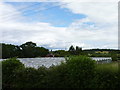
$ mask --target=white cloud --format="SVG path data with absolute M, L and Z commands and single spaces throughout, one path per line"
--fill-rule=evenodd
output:
M 77 2 L 79 3 L 73 2 L 67 4 L 65 5 L 60 6 L 63 8 L 67 8 L 72 12 L 78 14 L 83 14 L 87 15 L 89 19 L 97 23 L 98 23 L 102 22 L 100 23 L 113 22 L 111 23 L 117 22 L 118 15 L 117 11 L 118 13 L 118 7 L 117 3 L 110 3 L 108 2 L 104 3 L 106 2 L 102 3 L 104 2 L 100 3 L 90 2 L 85 3 L 81 3 Z M 64 3 L 66 2 L 61 2 Z
M 2 11 L 2 13 L 0 13 L 0 22 L 0 32 L 2 32 L 2 38 L 0 41 L 3 42 L 17 44 L 21 44 L 27 41 L 32 41 L 42 46 L 46 46 L 50 48 L 59 48 L 64 49 L 70 46 L 71 45 L 77 45 L 86 48 L 117 48 L 116 43 L 117 45 L 117 8 L 116 4 L 103 3 L 101 4 L 87 3 L 82 4 L 80 3 L 71 3 L 61 8 L 67 8 L 73 12 L 74 13 L 87 15 L 87 18 L 85 18 L 81 20 L 77 20 L 74 22 L 68 27 L 55 27 L 48 23 L 38 22 L 32 23 L 26 22 L 20 22 L 19 18 L 24 18 L 19 11 L 10 5 L 3 3 L 1 3 L 0 12 Z M 6 15 L 10 13 L 10 12 L 17 13 L 17 18 L 11 16 L 7 17 L 10 18 L 6 20 L 3 15 Z M 90 22 L 91 23 L 94 23 L 90 25 L 89 24 L 85 24 Z
M 111 3 L 107 2 L 97 3 L 96 2 L 94 3 L 92 2 L 82 3 L 71 2 L 71 3 L 64 5 L 61 6 L 61 8 L 66 8 L 70 10 L 72 12 L 76 14 L 83 14 L 87 16 L 85 19 L 79 20 L 76 21 L 71 24 L 69 28 L 71 28 L 71 30 L 75 30 L 74 33 L 77 38 L 77 34 L 79 38 L 81 36 L 84 41 L 85 37 L 87 41 L 87 39 L 89 40 L 93 40 L 93 42 L 97 40 L 101 42 L 101 41 L 106 42 L 111 42 L 112 45 L 112 43 L 116 44 L 111 46 L 117 46 L 116 43 L 117 45 L 118 37 L 118 28 L 117 30 L 118 24 L 118 6 L 117 2 L 109 2 Z M 85 23 L 90 23 L 88 22 L 93 23 L 92 25 L 84 24 Z M 64 2 L 61 1 L 61 3 L 64 3 L 70 0 L 64 0 Z M 75 33 L 78 32 L 79 32 L 79 30 L 81 34 Z M 89 37 L 91 38 L 88 38 Z
M 22 19 L 24 19 L 24 17 L 22 17 L 22 13 L 20 12 L 12 6 L 12 5 L 1 2 L 0 3 L 0 23 L 9 22 L 14 22 L 18 21 Z

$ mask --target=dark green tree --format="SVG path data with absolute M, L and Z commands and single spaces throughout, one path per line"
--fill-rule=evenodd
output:
M 49 52 L 49 50 L 43 47 L 36 47 L 35 50 L 35 56 L 38 57 L 42 57 L 46 56 Z
M 11 44 L 4 44 L 3 42 L 2 47 L 2 58 L 9 58 L 19 56 L 19 54 L 20 50 L 19 52 L 20 48 L 19 47 Z
M 70 46 L 69 51 L 70 54 L 75 55 L 75 48 L 72 46 L 74 45 Z
M 35 57 L 35 53 L 36 43 L 31 42 L 27 42 L 25 43 L 20 46 L 23 54 L 25 58 L 26 57 L 31 58 L 31 57 Z
M 76 55 L 80 55 L 82 52 L 82 48 L 78 46 L 76 46 L 76 50 L 75 51 Z

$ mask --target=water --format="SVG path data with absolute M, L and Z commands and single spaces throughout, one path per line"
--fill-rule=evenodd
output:
M 32 67 L 37 68 L 41 66 L 44 66 L 48 68 L 53 65 L 59 65 L 60 63 L 65 61 L 65 58 L 63 57 L 48 57 L 44 58 L 17 58 L 27 67 Z M 111 57 L 91 57 L 92 59 L 97 61 L 97 63 L 107 63 L 111 62 L 112 58 L 111 60 Z M 2 60 L 1 58 L 0 61 Z

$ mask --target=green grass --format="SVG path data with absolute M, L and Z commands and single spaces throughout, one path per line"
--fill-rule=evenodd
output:
M 103 64 L 98 64 L 96 65 L 96 69 L 104 71 L 109 71 L 118 72 L 119 67 L 119 63 L 118 65 L 119 62 L 113 62 L 109 63 Z

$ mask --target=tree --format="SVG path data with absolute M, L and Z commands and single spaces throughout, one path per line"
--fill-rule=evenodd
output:
M 43 57 L 41 56 L 46 56 L 49 52 L 49 50 L 43 47 L 36 47 L 36 43 L 31 42 L 27 42 L 19 46 L 17 45 L 7 44 L 1 43 L 0 45 L 3 47 L 0 48 L 2 52 L 1 51 L 2 55 L 2 58 L 6 58 L 19 57 L 32 58 L 40 56 Z
M 70 46 L 69 50 L 70 54 L 75 55 L 75 48 L 72 46 L 74 45 Z
M 15 56 L 19 57 L 23 57 L 22 51 L 20 47 L 21 46 L 15 46 Z
M 9 58 L 18 56 L 19 48 L 20 47 L 10 44 L 6 44 L 2 43 L 2 58 Z
M 22 48 L 27 47 L 36 47 L 36 43 L 34 43 L 30 41 L 31 42 L 27 42 L 21 45 Z
M 41 56 L 42 57 L 46 56 L 49 52 L 49 50 L 43 47 L 36 47 L 35 50 L 35 55 L 36 57 Z
M 82 48 L 78 46 L 76 46 L 75 54 L 78 55 L 82 52 Z
M 64 57 L 69 55 L 69 52 L 64 50 L 56 50 L 58 51 L 54 51 L 54 55 L 60 57 Z
M 75 49 L 73 46 L 73 44 L 69 49 L 70 54 L 74 55 L 78 55 L 82 54 L 82 48 L 78 46 L 77 45 Z
M 23 54 L 24 56 L 25 57 L 29 57 L 27 58 L 34 57 L 35 57 L 35 51 L 36 43 L 31 42 L 27 42 L 25 43 L 20 46 Z

